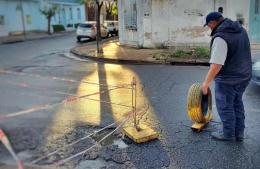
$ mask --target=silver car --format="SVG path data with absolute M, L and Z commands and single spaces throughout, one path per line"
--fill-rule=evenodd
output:
M 119 33 L 118 28 L 118 21 L 105 21 L 104 24 L 107 28 L 110 35 L 113 36 L 113 35 L 118 36 L 118 31 Z
M 77 41 L 80 42 L 82 38 L 95 39 L 96 37 L 96 33 L 97 31 L 96 26 L 96 22 L 85 22 L 80 24 L 79 24 L 76 32 L 77 36 Z M 104 38 L 108 37 L 109 34 L 107 28 L 102 24 L 100 25 L 101 29 L 101 37 Z
M 260 85 L 260 60 L 258 60 L 254 62 L 253 66 L 252 70 L 253 68 L 252 75 L 252 81 L 259 85 Z

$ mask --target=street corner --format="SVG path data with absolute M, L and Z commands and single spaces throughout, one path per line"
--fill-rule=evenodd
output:
M 144 49 L 132 46 L 120 45 L 118 39 L 112 38 L 112 40 L 106 39 L 108 40 L 103 40 L 101 44 L 100 43 L 100 48 L 102 52 L 98 53 L 96 47 L 96 42 L 91 43 L 91 45 L 87 44 L 72 48 L 70 51 L 78 57 L 92 60 L 105 63 L 127 64 L 133 64 L 142 65 L 149 64 L 147 65 L 156 64 L 169 64 L 165 62 L 166 61 L 155 59 L 157 58 L 152 57 L 154 52 L 160 50 L 156 49 Z
M 95 49 L 89 49 L 83 46 L 79 46 L 81 47 L 75 47 L 70 50 L 71 53 L 76 55 L 77 56 L 81 58 L 90 59 L 95 59 L 96 57 L 96 53 Z

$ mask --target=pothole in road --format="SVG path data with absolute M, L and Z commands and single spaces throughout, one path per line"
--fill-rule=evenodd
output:
M 97 169 L 102 168 L 106 166 L 106 162 L 102 161 L 104 160 L 97 159 L 99 160 L 88 160 L 80 162 L 80 164 L 74 169 Z
M 97 142 L 98 142 L 108 135 L 112 130 L 108 129 L 109 130 L 104 130 L 104 131 L 99 133 L 92 136 L 92 139 L 96 141 Z M 116 134 L 112 134 L 103 141 L 101 143 L 102 146 L 105 146 L 113 144 L 114 140 L 117 140 L 118 139 L 118 135 Z
M 118 147 L 120 149 L 127 148 L 128 146 L 121 138 L 120 134 L 115 133 L 111 135 L 105 139 L 105 140 L 101 142 L 101 145 L 105 147 L 107 146 L 114 145 Z M 106 129 L 108 130 L 104 130 L 104 131 L 92 136 L 92 139 L 96 141 L 97 142 L 98 142 L 105 137 L 113 130 L 109 129 Z
M 113 134 L 108 137 L 100 143 L 98 142 L 101 140 L 107 135 L 112 132 L 113 128 L 111 129 L 107 129 L 101 132 L 95 134 L 90 137 L 68 147 L 65 146 L 75 141 L 81 139 L 87 135 L 94 132 L 93 127 L 91 131 L 87 132 L 82 132 L 83 128 L 78 128 L 78 130 L 73 130 L 78 132 L 76 133 L 68 133 L 62 137 L 57 137 L 55 140 L 55 138 L 46 145 L 43 147 L 39 148 L 36 152 L 36 154 L 40 154 L 42 155 L 47 154 L 51 152 L 50 150 L 54 151 L 59 148 L 64 147 L 64 150 L 63 148 L 58 152 L 56 154 L 49 157 L 39 162 L 38 164 L 42 165 L 51 164 L 62 159 L 65 159 L 76 154 L 81 152 L 86 151 L 84 154 L 85 160 L 96 160 L 100 159 L 99 157 L 102 152 L 101 150 L 104 148 L 111 146 L 115 146 L 119 148 L 126 148 L 127 146 L 122 140 L 118 134 Z M 78 164 L 77 160 L 81 160 L 82 156 L 78 156 L 73 160 L 69 162 L 68 161 L 68 165 L 72 165 L 76 166 Z M 36 160 L 36 157 L 30 159 Z M 99 130 L 96 127 L 95 130 Z M 95 145 L 95 147 L 91 148 L 91 147 Z M 86 166 L 85 164 L 82 166 Z M 85 150 L 90 149 L 87 151 Z

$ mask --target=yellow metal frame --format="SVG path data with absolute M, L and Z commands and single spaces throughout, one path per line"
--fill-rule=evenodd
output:
M 134 119 L 134 123 L 130 126 L 126 127 L 123 128 L 123 131 L 125 134 L 127 136 L 135 142 L 138 143 L 142 143 L 156 139 L 159 137 L 159 133 L 154 130 L 146 125 L 142 124 L 139 124 L 139 120 L 137 118 L 136 106 L 137 102 L 137 95 L 136 80 L 134 77 L 131 84 L 132 88 L 132 111 Z
M 207 119 L 208 120 L 202 123 L 195 122 L 191 127 L 192 129 L 196 131 L 200 131 L 211 121 L 213 117 L 211 113 L 211 117 L 210 115 Z
M 124 133 L 131 139 L 135 142 L 138 143 L 142 143 L 150 141 L 158 138 L 159 137 L 159 133 L 155 131 L 147 126 L 142 124 L 141 123 L 138 127 L 140 128 L 138 129 L 137 130 L 135 126 L 131 126 L 123 128 Z

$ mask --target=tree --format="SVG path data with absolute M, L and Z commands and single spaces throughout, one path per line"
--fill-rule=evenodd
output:
M 112 6 L 112 15 L 114 16 L 118 16 L 118 10 L 117 1 L 114 2 L 117 2 L 113 4 L 115 5 Z
M 55 17 L 55 15 L 58 11 L 59 10 L 58 6 L 54 5 L 53 5 L 49 7 L 47 7 L 45 6 L 43 10 L 41 8 L 40 11 L 46 18 L 48 23 L 48 34 L 51 34 L 51 28 L 50 30 L 51 26 L 50 28 L 51 24 L 51 20 L 54 15 Z
M 100 12 L 103 5 L 103 2 L 106 0 L 79 0 L 80 3 L 84 3 L 88 5 L 95 5 L 96 21 L 96 32 L 97 30 L 96 36 L 97 48 L 97 52 L 98 54 L 103 53 L 102 47 L 100 47 L 100 43 L 99 43 L 101 39 L 101 35 L 100 22 Z
M 115 16 L 118 14 L 117 9 L 117 0 L 113 0 L 115 1 L 106 1 L 104 2 L 106 10 L 106 15 L 107 13 L 106 18 L 108 20 L 112 20 L 114 15 Z
M 113 2 L 117 0 L 77 0 L 81 3 L 83 3 L 89 5 L 95 5 L 96 21 L 96 29 L 97 33 L 96 36 L 97 48 L 97 52 L 98 54 L 103 53 L 102 46 L 101 48 L 99 41 L 100 43 L 101 37 L 100 20 L 100 12 L 102 7 L 104 3 L 109 2 Z
M 97 43 L 97 52 L 98 54 L 103 53 L 103 50 L 101 46 L 100 48 L 99 41 L 101 40 L 101 36 L 100 21 L 100 12 L 103 5 L 103 1 L 100 2 L 99 0 L 95 0 L 96 6 L 95 4 L 96 17 L 96 21 L 97 35 L 96 39 Z

